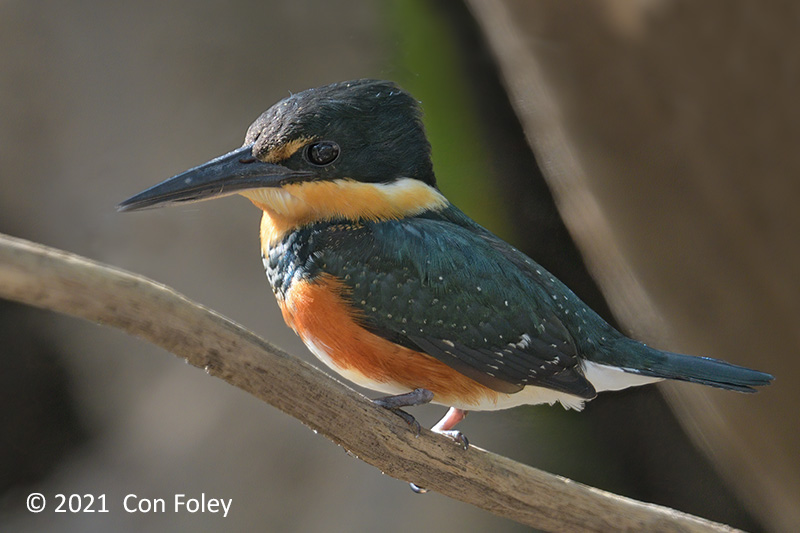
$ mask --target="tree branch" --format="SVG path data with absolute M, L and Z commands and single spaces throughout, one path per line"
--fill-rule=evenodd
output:
M 226 318 L 191 301 L 167 287 L 140 276 L 32 242 L 0 235 L 0 297 L 109 325 L 145 339 L 282 410 L 390 476 L 419 485 L 536 528 L 553 531 L 646 530 L 656 532 L 708 532 L 735 531 L 728 527 L 666 508 L 625 498 L 529 467 L 475 447 L 465 451 L 451 441 L 424 429 L 417 439 L 404 421 L 317 369 L 275 347 Z

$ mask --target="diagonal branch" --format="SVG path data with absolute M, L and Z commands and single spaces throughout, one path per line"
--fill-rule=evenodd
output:
M 32 242 L 0 235 L 0 297 L 109 325 L 145 339 L 291 415 L 386 474 L 425 487 L 503 516 L 544 530 L 569 531 L 646 530 L 656 532 L 709 532 L 734 531 L 728 527 L 670 509 L 628 499 L 565 479 L 474 447 L 465 451 L 451 441 L 425 430 L 417 439 L 405 422 L 312 366 L 280 350 L 226 318 L 191 301 L 167 287 L 140 276 Z

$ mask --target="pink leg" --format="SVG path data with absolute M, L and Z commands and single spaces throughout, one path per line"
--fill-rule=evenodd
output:
M 439 433 L 452 430 L 454 427 L 466 417 L 467 411 L 462 410 L 454 407 L 451 407 L 443 418 L 435 425 L 430 429 L 433 431 Z

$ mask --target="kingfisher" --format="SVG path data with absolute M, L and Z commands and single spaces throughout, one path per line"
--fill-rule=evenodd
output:
M 373 401 L 416 423 L 402 408 L 431 402 L 451 407 L 433 428 L 467 447 L 467 439 L 454 428 L 471 410 L 498 410 L 526 404 L 558 404 L 579 410 L 599 393 L 671 379 L 742 392 L 769 384 L 774 376 L 715 359 L 661 351 L 623 335 L 580 300 L 569 288 L 529 257 L 479 225 L 446 199 L 438 189 L 419 102 L 393 82 L 364 79 L 331 84 L 290 95 L 259 116 L 250 126 L 241 147 L 147 189 L 119 204 L 118 210 L 129 211 L 237 195 L 244 196 L 263 212 L 260 228 L 261 257 L 284 320 L 322 362 L 352 382 L 387 395 Z

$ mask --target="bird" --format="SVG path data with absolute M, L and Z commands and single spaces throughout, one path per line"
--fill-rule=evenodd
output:
M 261 258 L 284 319 L 314 355 L 334 371 L 358 385 L 386 395 L 372 400 L 420 427 L 402 408 L 433 402 L 450 408 L 432 429 L 467 447 L 467 439 L 455 427 L 469 411 L 498 410 L 522 405 L 555 404 L 578 410 L 599 393 L 670 379 L 741 392 L 750 392 L 773 381 L 772 375 L 711 358 L 661 351 L 624 335 L 597 314 L 545 268 L 468 217 L 445 197 L 437 185 L 419 101 L 393 82 L 361 78 L 297 92 L 274 104 L 251 124 L 239 148 L 153 186 L 117 205 L 121 212 L 241 195 L 263 212 L 260 227 Z

